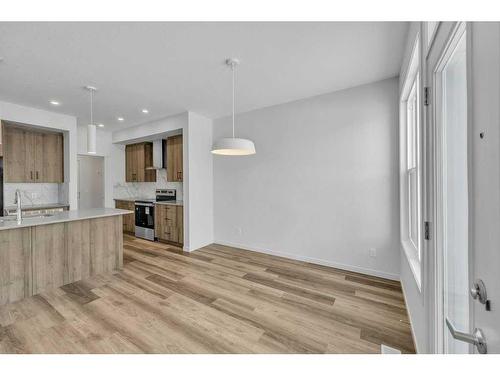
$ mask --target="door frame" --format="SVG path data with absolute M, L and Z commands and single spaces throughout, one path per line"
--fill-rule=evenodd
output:
M 85 157 L 98 158 L 102 160 L 103 172 L 102 182 L 103 198 L 103 207 L 107 206 L 106 205 L 106 160 L 105 156 L 101 155 L 96 155 L 79 153 L 78 155 L 77 153 L 77 204 L 78 210 L 80 207 L 80 157 Z
M 431 100 L 426 112 L 425 118 L 427 122 L 425 127 L 428 135 L 425 140 L 429 150 L 429 161 L 427 165 L 426 204 L 429 213 L 428 217 L 433 223 L 433 235 L 427 246 L 429 251 L 433 252 L 434 294 L 432 303 L 433 307 L 430 313 L 434 322 L 431 329 L 435 353 L 444 353 L 444 344 L 445 340 L 443 279 L 444 275 L 444 256 L 442 252 L 444 212 L 439 208 L 444 204 L 442 193 L 441 177 L 444 172 L 441 163 L 443 154 L 442 141 L 442 122 L 437 110 L 441 106 L 440 89 L 440 75 L 444 65 L 465 32 L 466 52 L 467 108 L 467 140 L 468 148 L 467 153 L 468 197 L 471 193 L 471 157 L 470 153 L 471 133 L 471 38 L 471 29 L 467 22 L 455 22 L 453 23 L 440 23 L 432 38 L 436 38 L 440 31 L 445 33 L 445 40 L 440 42 L 432 41 L 431 46 L 437 48 L 441 45 L 440 55 L 434 66 L 433 71 L 428 71 L 427 54 L 424 62 L 426 69 L 425 87 L 429 87 Z M 474 258 L 470 232 L 471 224 L 471 218 L 469 214 L 468 259 L 468 278 L 472 280 L 474 266 L 473 262 Z M 469 326 L 474 328 L 473 304 L 469 303 Z M 469 213 L 471 209 L 471 198 L 468 202 Z M 469 345 L 469 353 L 473 352 L 472 345 Z

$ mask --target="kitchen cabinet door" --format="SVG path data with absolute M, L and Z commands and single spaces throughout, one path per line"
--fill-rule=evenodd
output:
M 28 163 L 29 154 L 27 150 L 26 136 L 26 132 L 21 129 L 9 126 L 4 126 L 3 133 L 4 168 L 4 181 L 8 183 L 17 183 L 30 182 L 30 167 Z
M 153 144 L 148 142 L 144 144 L 144 168 L 146 168 L 153 165 Z M 156 170 L 152 169 L 145 169 L 144 180 L 146 182 L 156 182 Z
M 136 144 L 132 144 L 130 145 L 126 145 L 126 182 L 138 182 L 138 148 Z
M 52 183 L 64 183 L 64 148 L 63 135 L 56 133 L 43 134 L 42 141 L 42 152 L 43 162 L 42 166 L 37 166 L 35 169 L 35 177 L 37 182 Z
M 160 240 L 171 242 L 177 244 L 183 244 L 183 225 L 182 221 L 183 219 L 182 206 L 179 206 L 160 204 L 155 205 L 155 236 Z
M 183 224 L 183 206 L 178 206 L 177 205 L 176 210 L 177 218 L 176 216 L 177 222 L 178 242 L 178 243 L 183 244 L 184 237 Z
M 181 134 L 177 136 L 169 137 L 167 139 L 167 181 L 175 182 L 179 182 L 183 181 L 183 138 Z
M 125 154 L 125 166 L 126 182 L 156 182 L 156 170 L 147 170 L 146 167 L 152 165 L 153 153 L 152 142 L 145 142 L 136 144 L 126 145 Z
M 131 233 L 135 233 L 135 213 L 130 213 L 132 214 L 123 215 L 123 223 L 122 221 L 123 228 L 123 232 Z M 118 209 L 122 209 L 129 210 L 135 212 L 135 207 L 134 202 L 117 200 L 115 202 L 115 207 Z
M 31 149 L 31 155 L 28 159 L 30 167 L 30 177 L 32 182 L 45 182 L 43 172 L 44 165 L 53 161 L 45 155 L 44 143 L 46 135 L 41 133 L 35 132 L 27 132 L 29 135 L 31 144 L 26 147 Z

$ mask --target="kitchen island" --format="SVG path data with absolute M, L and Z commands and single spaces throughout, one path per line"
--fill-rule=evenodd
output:
M 19 224 L 15 218 L 0 217 L 0 305 L 12 302 L 92 276 L 121 269 L 123 265 L 123 248 L 122 215 L 130 214 L 130 211 L 117 209 L 103 208 L 95 209 L 67 211 L 50 215 L 26 218 Z

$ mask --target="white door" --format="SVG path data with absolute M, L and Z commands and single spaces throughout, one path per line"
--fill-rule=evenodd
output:
M 472 299 L 470 289 L 476 279 L 481 278 L 494 294 L 500 285 L 500 272 L 494 269 L 499 267 L 500 229 L 499 221 L 500 209 L 499 200 L 500 192 L 499 177 L 500 171 L 498 98 L 500 65 L 482 66 L 481 70 L 475 65 L 478 60 L 488 65 L 491 57 L 483 38 L 496 38 L 495 52 L 498 65 L 498 58 L 500 35 L 498 27 L 479 26 L 462 23 L 449 22 L 440 24 L 435 32 L 432 47 L 426 59 L 426 84 L 429 100 L 426 113 L 432 146 L 431 167 L 428 171 L 433 171 L 431 188 L 435 235 L 434 239 L 435 265 L 436 351 L 446 353 L 468 353 L 484 351 L 485 346 L 476 344 L 484 338 L 488 352 L 499 352 L 500 316 L 492 309 L 487 312 L 487 305 L 480 302 L 480 298 Z M 496 103 L 490 99 L 484 101 L 484 85 L 489 85 L 489 95 L 495 95 Z M 486 128 L 492 128 L 488 132 L 493 139 L 486 146 Z M 492 33 L 488 37 L 481 35 L 481 40 L 476 41 L 478 29 L 482 34 Z M 481 87 L 481 92 L 477 92 L 473 87 Z M 494 306 L 490 295 L 488 304 Z
M 104 158 L 99 156 L 78 155 L 78 209 L 99 208 L 104 207 Z
M 500 23 L 496 22 L 475 23 L 470 25 L 471 71 L 471 92 L 470 141 L 470 157 L 469 161 L 470 169 L 470 245 L 474 255 L 471 274 L 474 279 L 482 279 L 485 285 L 490 306 L 489 312 L 484 304 L 474 301 L 473 306 L 474 325 L 484 331 L 489 353 L 500 353 L 500 110 Z

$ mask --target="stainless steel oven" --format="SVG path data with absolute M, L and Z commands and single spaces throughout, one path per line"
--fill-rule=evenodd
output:
M 141 201 L 137 200 L 135 203 L 135 236 L 149 240 L 154 241 L 155 237 L 154 228 L 155 206 L 154 202 L 150 201 Z

